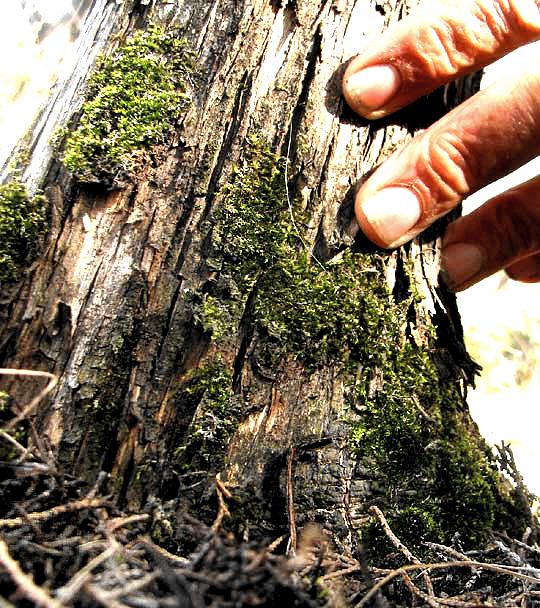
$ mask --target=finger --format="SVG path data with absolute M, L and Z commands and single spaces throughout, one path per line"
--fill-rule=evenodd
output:
M 540 152 L 540 72 L 531 71 L 496 83 L 463 103 L 393 154 L 361 187 L 357 193 L 355 204 L 356 217 L 360 227 L 369 238 L 381 247 L 391 248 L 405 243 L 460 203 L 466 196 L 517 168 L 533 158 Z
M 535 283 L 540 282 L 540 252 L 526 257 L 513 263 L 505 269 L 506 274 L 512 279 L 518 281 L 528 283 Z
M 353 110 L 367 118 L 379 118 L 394 112 L 451 80 L 487 65 L 518 47 L 540 38 L 540 0 L 442 0 L 438 2 L 427 0 L 419 9 L 386 32 L 364 52 L 350 63 L 344 75 L 343 86 L 345 98 Z
M 534 282 L 540 274 L 540 178 L 539 176 L 492 199 L 470 214 L 459 218 L 449 225 L 443 240 L 441 276 L 446 285 L 453 291 L 461 291 L 503 268 L 507 268 L 511 277 L 524 281 L 530 272 L 530 282 Z

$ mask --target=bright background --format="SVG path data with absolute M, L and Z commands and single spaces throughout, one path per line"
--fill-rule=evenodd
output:
M 540 284 L 526 284 L 510 281 L 502 271 L 459 294 L 458 301 L 466 336 L 466 343 L 471 354 L 484 368 L 477 382 L 477 388 L 469 393 L 468 401 L 473 418 L 478 422 L 481 432 L 490 444 L 500 444 L 501 439 L 511 446 L 519 469 L 531 491 L 540 496 L 540 450 L 539 439 L 540 407 Z M 538 61 L 540 46 L 538 42 L 522 48 L 486 69 L 482 82 L 483 88 L 502 78 Z M 464 204 L 464 213 L 470 211 L 498 193 L 540 174 L 540 158 L 538 157 L 516 172 L 470 197 Z
M 73 39 L 77 34 L 80 17 L 73 5 L 81 5 L 81 0 L 4 0 L 0 22 L 0 56 L 2 60 L 0 64 L 0 166 L 4 162 L 19 138 L 24 134 L 40 106 L 47 98 L 51 87 L 62 68 L 64 58 Z
M 498 274 L 471 288 L 458 297 L 469 350 L 484 369 L 477 382 L 477 389 L 469 393 L 469 402 L 472 413 L 486 439 L 493 444 L 504 441 L 512 446 L 518 465 L 531 491 L 540 494 L 540 477 L 538 437 L 540 379 L 540 285 L 524 285 L 507 281 L 504 274 Z M 24 133 L 39 107 L 46 99 L 51 86 L 62 69 L 63 60 L 77 31 L 80 17 L 72 6 L 81 4 L 81 0 L 8 0 L 3 8 L 0 23 L 0 55 L 3 59 L 0 69 L 0 165 L 6 159 L 15 143 Z M 484 87 L 539 56 L 540 47 L 539 43 L 520 50 L 487 69 L 483 82 Z M 465 213 L 511 185 L 540 173 L 540 161 L 537 159 L 508 178 L 485 189 L 465 202 Z

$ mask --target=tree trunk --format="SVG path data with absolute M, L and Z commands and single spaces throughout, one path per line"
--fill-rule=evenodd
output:
M 152 22 L 186 40 L 196 56 L 196 66 L 184 74 L 190 101 L 160 143 L 128 154 L 131 165 L 102 170 L 101 164 L 74 175 L 62 163 L 67 137 L 77 129 L 85 112 L 73 107 L 82 88 L 79 71 L 62 85 L 63 94 L 75 83 L 68 105 L 43 111 L 56 127 L 64 123 L 63 143 L 43 147 L 43 128 L 35 128 L 29 163 L 19 168 L 31 191 L 40 186 L 50 202 L 50 230 L 42 253 L 17 281 L 5 282 L 1 317 L 0 360 L 4 367 L 52 371 L 59 383 L 31 414 L 42 456 L 59 469 L 99 484 L 122 508 L 139 509 L 162 504 L 173 527 L 162 526 L 161 536 L 173 539 L 176 513 L 187 510 L 212 523 L 223 498 L 231 514 L 221 525 L 249 538 L 286 536 L 294 549 L 296 529 L 313 520 L 330 532 L 337 546 L 353 551 L 360 538 L 375 552 L 380 545 L 367 509 L 379 504 L 410 543 L 450 539 L 458 532 L 466 544 L 482 541 L 506 502 L 490 458 L 469 416 L 463 396 L 476 371 L 465 351 L 454 298 L 438 286 L 439 237 L 445 221 L 411 244 L 392 252 L 378 251 L 356 232 L 351 202 L 357 184 L 399 145 L 473 91 L 475 78 L 450 86 L 388 120 L 369 123 L 352 115 L 341 98 L 340 81 L 344 63 L 411 8 L 410 0 L 276 0 L 176 0 L 172 2 L 92 3 L 86 23 L 108 23 L 107 37 L 94 32 L 94 46 L 79 45 L 87 58 L 101 46 L 110 55 Z M 43 381 L 5 376 L 2 383 L 18 412 L 41 390 Z

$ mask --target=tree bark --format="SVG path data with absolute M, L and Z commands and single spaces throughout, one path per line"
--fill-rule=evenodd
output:
M 174 527 L 175 512 L 190 510 L 211 523 L 216 515 L 221 483 L 232 493 L 226 500 L 231 516 L 221 524 L 250 537 L 287 534 L 294 548 L 296 528 L 315 520 L 331 533 L 338 546 L 352 550 L 369 520 L 368 507 L 375 502 L 394 514 L 420 512 L 424 500 L 438 500 L 445 540 L 467 528 L 457 521 L 469 512 L 479 512 L 468 540 L 478 540 L 492 524 L 497 504 L 504 502 L 488 455 L 468 414 L 463 397 L 476 369 L 465 352 L 454 298 L 438 287 L 439 239 L 445 220 L 415 242 L 394 252 L 377 251 L 356 232 L 351 210 L 355 186 L 399 145 L 473 91 L 475 78 L 448 87 L 387 121 L 369 123 L 354 116 L 345 106 L 339 88 L 344 63 L 412 7 L 411 0 L 276 0 L 177 0 L 114 8 L 113 27 L 104 48 L 109 53 L 136 30 L 156 22 L 186 38 L 197 57 L 198 68 L 188 84 L 191 101 L 165 143 L 155 147 L 121 188 L 81 183 L 62 166 L 60 151 L 23 177 L 29 184 L 38 183 L 50 201 L 51 225 L 44 252 L 18 283 L 4 286 L 0 346 L 1 365 L 53 372 L 59 383 L 33 413 L 32 422 L 55 467 L 101 485 L 123 508 L 138 509 L 161 503 Z M 19 411 L 42 388 L 41 382 L 4 376 L 3 384 Z M 366 423 L 379 417 L 397 429 L 388 442 Z M 444 488 L 439 479 L 444 469 L 478 480 L 468 486 L 456 476 L 454 488 Z M 259 201 L 270 201 L 277 190 L 281 209 L 262 204 L 246 229 L 243 214 Z M 252 252 L 242 239 L 253 239 L 259 224 L 263 251 Z M 95 2 L 87 18 L 97 18 L 93 11 L 111 11 L 111 4 Z M 357 323 L 346 326 L 348 307 L 358 307 Z M 272 249 L 281 238 L 284 247 L 277 253 Z M 403 363 L 406 350 L 415 363 Z M 415 421 L 401 425 L 404 415 Z

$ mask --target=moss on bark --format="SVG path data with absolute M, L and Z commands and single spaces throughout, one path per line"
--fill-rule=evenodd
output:
M 350 450 L 372 473 L 380 488 L 378 499 L 396 532 L 416 551 L 423 555 L 426 541 L 447 542 L 458 537 L 465 546 L 482 545 L 492 527 L 497 504 L 501 502 L 498 473 L 491 454 L 470 420 L 457 380 L 444 378 L 435 362 L 436 340 L 434 328 L 426 329 L 425 343 L 417 346 L 409 330 L 409 309 L 419 297 L 412 276 L 408 295 L 397 301 L 389 290 L 386 279 L 383 253 L 366 253 L 352 247 L 345 249 L 328 264 L 316 259 L 309 253 L 303 235 L 306 212 L 289 189 L 285 160 L 273 154 L 265 143 L 254 137 L 247 143 L 243 165 L 237 168 L 222 194 L 221 204 L 214 216 L 209 257 L 217 276 L 195 298 L 195 317 L 216 343 L 247 322 L 263 343 L 258 348 L 268 369 L 277 369 L 282 358 L 291 356 L 301 362 L 307 376 L 323 366 L 332 365 L 341 373 L 350 410 Z M 360 535 L 376 561 L 394 549 L 375 522 L 368 523 Z
M 41 195 L 30 196 L 25 186 L 17 181 L 12 181 L 6 184 L 0 185 L 0 282 L 11 282 L 19 279 L 25 267 L 31 263 L 37 255 L 40 241 L 47 230 L 47 224 L 48 202 L 45 196 Z
M 164 141 L 189 101 L 187 79 L 195 68 L 193 54 L 188 50 L 186 42 L 156 25 L 150 25 L 147 31 L 135 33 L 110 56 L 100 58 L 94 71 L 89 78 L 80 119 L 74 129 L 68 134 L 64 145 L 63 162 L 81 181 L 101 181 L 110 182 L 122 174 L 133 175 L 142 154 L 153 146 Z

